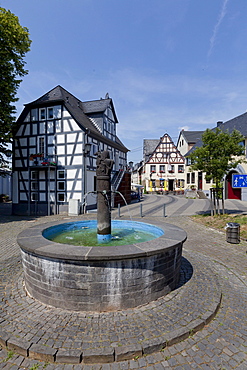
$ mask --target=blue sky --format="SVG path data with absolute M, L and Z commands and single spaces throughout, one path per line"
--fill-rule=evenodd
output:
M 17 112 L 21 112 L 23 105 L 36 99 L 59 84 L 83 101 L 98 99 L 108 92 L 114 103 L 119 121 L 118 136 L 131 151 L 127 159 L 136 162 L 141 161 L 143 139 L 156 139 L 168 133 L 176 143 L 180 130 L 202 130 L 216 126 L 216 121 L 225 121 L 245 112 L 247 108 L 247 24 L 246 20 L 247 8 L 247 0 L 68 0 L 0 0 L 1 6 L 10 10 L 19 17 L 21 25 L 28 27 L 32 41 L 31 51 L 25 57 L 29 74 L 25 77 L 18 92 Z

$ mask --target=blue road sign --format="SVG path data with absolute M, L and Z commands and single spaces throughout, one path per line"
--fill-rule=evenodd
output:
M 247 173 L 246 175 L 234 174 L 232 176 L 232 188 L 240 188 L 247 187 Z

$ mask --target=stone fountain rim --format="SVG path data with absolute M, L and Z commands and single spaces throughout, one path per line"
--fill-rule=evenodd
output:
M 76 218 L 67 222 L 64 220 L 46 223 L 33 226 L 20 232 L 17 238 L 17 241 L 21 249 L 26 252 L 49 259 L 55 259 L 63 261 L 92 261 L 115 260 L 120 260 L 128 258 L 134 258 L 151 256 L 160 252 L 168 251 L 171 248 L 184 242 L 187 238 L 186 232 L 182 229 L 174 225 L 157 221 L 153 221 L 149 220 L 148 223 L 160 228 L 164 231 L 163 235 L 150 241 L 130 245 L 114 246 L 90 246 L 75 246 L 67 244 L 56 243 L 45 238 L 42 234 L 44 230 L 50 227 L 65 223 L 81 221 L 91 221 L 80 218 Z M 132 220 L 142 223 L 147 223 L 137 220 Z

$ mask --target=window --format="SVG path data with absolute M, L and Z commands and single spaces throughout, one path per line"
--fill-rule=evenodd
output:
M 193 173 L 195 172 L 191 173 L 191 183 L 194 184 L 195 182 L 195 173 Z
M 186 157 L 188 158 L 186 158 L 186 163 L 187 165 L 191 165 L 191 158 Z
M 38 153 L 40 153 L 44 154 L 45 152 L 45 137 L 39 137 L 38 140 Z
M 63 193 L 59 193 L 58 192 L 57 197 L 58 202 L 65 202 L 65 194 Z
M 65 179 L 65 171 L 63 170 L 58 170 L 57 175 L 58 179 Z
M 178 171 L 179 173 L 183 173 L 184 171 L 184 166 L 182 165 L 178 165 Z
M 65 182 L 63 181 L 58 181 L 57 187 L 58 191 L 64 191 L 65 189 Z
M 205 176 L 206 183 L 208 184 L 212 181 L 208 179 L 207 180 Z
M 53 107 L 49 108 L 48 109 L 48 119 L 53 119 L 54 116 L 53 111 Z
M 175 166 L 173 165 L 169 165 L 168 168 L 168 172 L 173 173 L 174 173 Z
M 38 121 L 38 113 L 37 109 L 32 109 L 31 112 L 31 121 Z
M 33 191 L 34 190 L 38 190 L 38 182 L 31 182 L 31 190 Z
M 150 168 L 150 172 L 152 173 L 156 172 L 156 165 L 151 165 Z
M 190 184 L 190 173 L 187 173 L 187 184 Z
M 38 172 L 36 171 L 31 171 L 31 179 L 33 180 L 37 180 L 38 178 Z
M 38 193 L 31 193 L 31 201 L 38 201 Z
M 184 180 L 183 179 L 179 179 L 177 182 L 177 186 L 180 188 L 184 188 Z
M 41 108 L 39 112 L 40 116 L 40 120 L 45 120 L 46 118 L 46 109 L 45 108 Z
M 165 171 L 165 165 L 160 165 L 160 173 L 164 173 Z

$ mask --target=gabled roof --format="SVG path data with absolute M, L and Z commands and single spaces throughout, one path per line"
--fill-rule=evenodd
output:
M 244 113 L 232 119 L 225 122 L 219 122 L 216 127 L 211 130 L 215 130 L 217 126 L 219 129 L 223 131 L 227 131 L 230 133 L 235 129 L 239 131 L 244 137 L 247 137 L 247 112 Z M 191 154 L 195 149 L 196 148 L 202 146 L 202 140 L 200 139 L 190 150 L 186 155 L 187 156 Z
M 246 112 L 232 119 L 218 125 L 216 126 L 219 128 L 223 131 L 224 131 L 228 130 L 230 134 L 234 129 L 235 129 L 239 131 L 244 137 L 247 137 L 247 114 Z
M 111 105 L 113 113 L 115 120 L 116 123 L 118 123 L 117 117 L 115 111 L 112 101 L 112 99 L 110 98 L 103 99 L 101 98 L 100 100 L 96 100 L 92 101 L 82 102 L 82 107 L 85 114 L 100 113 L 105 111 L 109 105 Z
M 30 103 L 26 104 L 24 109 L 17 121 L 17 125 L 23 121 L 26 115 L 30 108 L 35 107 L 41 107 L 47 105 L 51 105 L 55 103 L 63 103 L 72 116 L 76 121 L 83 131 L 87 131 L 91 136 L 104 142 L 126 153 L 128 150 L 121 142 L 117 137 L 116 142 L 109 139 L 104 136 L 85 113 L 83 109 L 84 103 L 77 98 L 59 85 L 53 89 L 42 96 L 38 99 Z M 110 103 L 114 110 L 112 99 L 107 98 L 99 100 L 98 108 L 103 109 L 103 106 L 107 107 Z M 97 105 L 95 100 L 95 107 Z M 99 110 L 102 112 L 105 110 Z M 90 107 L 93 108 L 93 105 Z M 88 107 L 87 103 L 85 103 Z
M 176 153 L 183 158 L 183 157 L 176 145 L 174 143 L 169 134 L 166 133 L 158 140 L 151 140 L 154 142 L 151 144 L 155 144 L 155 141 L 156 141 L 156 144 L 154 148 L 153 149 L 152 153 L 146 158 L 145 163 L 147 163 L 151 161 L 155 152 L 158 152 L 161 145 L 169 145 L 169 152 L 172 153 Z M 163 151 L 163 149 L 160 150 Z M 148 139 L 147 141 L 149 141 Z
M 183 131 L 182 130 L 181 135 L 183 135 L 186 140 L 188 144 L 192 144 L 197 142 L 197 141 L 202 138 L 201 137 L 204 131 Z
M 144 162 L 146 162 L 152 154 L 156 148 L 160 141 L 159 139 L 144 139 L 143 142 L 143 154 Z
M 66 101 L 67 97 L 73 97 L 73 99 L 77 99 L 74 96 L 62 87 L 59 85 L 58 85 L 50 91 L 45 94 L 36 100 L 30 103 L 24 105 L 26 106 L 35 105 L 42 105 L 49 102 L 60 101 Z

